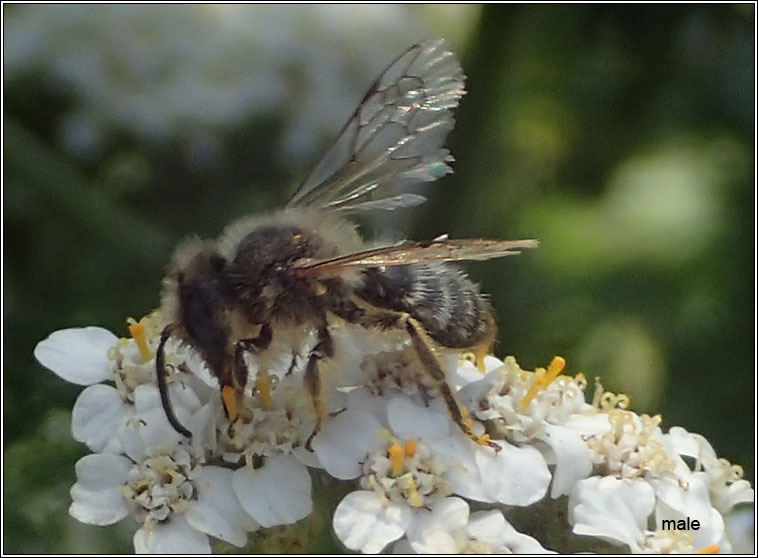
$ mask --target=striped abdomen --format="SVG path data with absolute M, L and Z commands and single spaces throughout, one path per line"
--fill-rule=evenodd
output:
M 358 296 L 375 306 L 408 313 L 421 323 L 431 338 L 444 347 L 453 348 L 468 348 L 476 346 L 492 335 L 494 326 L 489 305 L 482 297 L 477 286 L 462 271 L 443 264 L 412 264 L 401 266 L 368 269 L 364 273 L 364 284 L 357 292 Z

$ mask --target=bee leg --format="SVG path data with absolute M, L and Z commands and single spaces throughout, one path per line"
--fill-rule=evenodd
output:
M 321 394 L 322 387 L 318 367 L 318 362 L 323 358 L 328 357 L 332 357 L 334 353 L 334 345 L 333 340 L 328 331 L 325 323 L 318 329 L 318 342 L 309 355 L 304 375 L 304 381 L 305 387 L 311 396 L 316 416 L 316 423 L 312 432 L 306 442 L 305 447 L 308 451 L 312 451 L 312 440 L 320 431 L 327 414 L 327 408 Z
M 300 356 L 297 352 L 293 350 L 291 362 L 287 372 L 286 371 L 285 376 L 288 376 L 292 374 L 295 369 L 297 365 L 297 359 L 301 357 Z
M 162 406 L 167 419 L 173 428 L 179 433 L 188 438 L 192 437 L 191 432 L 181 424 L 174 412 L 169 396 L 165 363 L 165 345 L 171 334 L 171 325 L 164 328 L 161 334 L 160 340 L 156 355 L 156 366 L 157 380 Z
M 501 447 L 490 441 L 486 437 L 478 436 L 471 430 L 470 419 L 464 418 L 464 414 L 458 404 L 446 379 L 445 373 L 422 332 L 423 328 L 413 317 L 406 313 L 381 310 L 365 309 L 357 304 L 350 302 L 331 309 L 333 313 L 351 323 L 368 328 L 377 328 L 383 330 L 405 328 L 411 339 L 414 348 L 427 374 L 433 379 L 440 390 L 451 417 L 455 423 L 465 435 L 479 444 L 491 446 L 496 451 L 500 451 Z
M 501 447 L 493 442 L 489 441 L 488 437 L 477 436 L 470 427 L 471 418 L 464 418 L 464 414 L 458 404 L 447 381 L 443 370 L 428 343 L 419 331 L 423 331 L 417 321 L 408 315 L 404 315 L 405 328 L 410 337 L 416 352 L 423 366 L 432 378 L 436 381 L 451 417 L 464 434 L 478 444 L 491 446 L 496 451 L 500 451 Z
M 268 347 L 272 339 L 272 332 L 269 324 L 263 324 L 257 338 L 241 339 L 235 344 L 233 374 L 233 378 L 226 378 L 221 381 L 221 392 L 225 414 L 232 422 L 237 419 L 239 398 L 247 383 L 249 374 L 244 358 L 244 353 L 257 354 Z
M 383 330 L 405 328 L 411 339 L 414 348 L 426 372 L 435 382 L 439 388 L 452 419 L 465 435 L 477 443 L 490 446 L 496 451 L 500 451 L 501 447 L 483 436 L 477 436 L 470 428 L 470 419 L 464 418 L 464 414 L 458 404 L 446 379 L 445 373 L 434 354 L 430 345 L 423 334 L 423 327 L 409 314 L 402 312 L 396 312 L 383 310 L 367 309 L 351 301 L 344 303 L 329 310 L 346 321 L 368 328 L 377 328 Z
M 235 358 L 234 377 L 235 385 L 240 389 L 244 389 L 247 383 L 248 377 L 248 370 L 244 360 L 244 352 L 248 352 L 254 355 L 264 351 L 270 344 L 272 340 L 272 331 L 269 324 L 262 324 L 258 338 L 242 339 L 237 342 L 235 349 Z

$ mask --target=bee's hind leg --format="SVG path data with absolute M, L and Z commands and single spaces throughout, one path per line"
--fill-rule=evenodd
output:
M 416 320 L 406 314 L 404 318 L 405 328 L 410 337 L 415 350 L 424 368 L 436 382 L 453 421 L 463 432 L 468 437 L 480 445 L 487 445 L 499 452 L 502 447 L 490 441 L 488 436 L 478 436 L 471 428 L 471 418 L 465 417 L 458 404 L 446 379 L 445 373 L 436 357 L 433 353 L 429 343 L 424 339 L 423 330 Z
M 349 322 L 368 328 L 376 328 L 384 330 L 404 328 L 410 336 L 414 349 L 425 371 L 434 381 L 440 391 L 451 418 L 466 436 L 481 445 L 488 445 L 496 451 L 500 451 L 502 447 L 489 440 L 487 436 L 479 436 L 471 429 L 471 419 L 465 416 L 457 402 L 447 381 L 445 373 L 426 338 L 423 327 L 412 316 L 406 313 L 368 307 L 350 302 L 332 310 L 335 314 Z
M 318 365 L 319 361 L 326 357 L 332 357 L 334 354 L 334 343 L 325 322 L 319 328 L 317 334 L 317 343 L 308 356 L 308 360 L 304 375 L 304 381 L 305 387 L 311 397 L 316 417 L 316 423 L 312 432 L 305 443 L 305 447 L 308 451 L 312 451 L 312 440 L 319 433 L 326 418 L 327 412 L 326 404 L 322 396 L 322 388 Z

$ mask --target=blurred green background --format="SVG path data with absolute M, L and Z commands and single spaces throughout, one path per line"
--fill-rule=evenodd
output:
M 365 224 L 369 236 L 379 229 L 422 239 L 438 235 L 541 239 L 540 249 L 518 257 L 466 266 L 491 296 L 501 328 L 497 355 L 515 354 L 524 368 L 546 365 L 555 353 L 568 359 L 568 372 L 602 377 L 606 389 L 628 393 L 636 411 L 663 414 L 665 426 L 679 425 L 707 436 L 720 455 L 745 466 L 747 478 L 754 479 L 754 258 L 754 5 L 290 6 L 3 5 L 4 11 L 4 278 L 3 285 L 4 551 L 16 553 L 131 552 L 132 523 L 105 529 L 77 524 L 66 513 L 76 460 L 87 452 L 70 437 L 69 412 L 79 389 L 62 381 L 33 361 L 32 348 L 52 331 L 71 326 L 100 325 L 125 336 L 125 317 L 139 317 L 156 306 L 162 270 L 176 241 L 191 233 L 214 238 L 229 221 L 246 213 L 270 210 L 284 201 L 384 65 L 411 43 L 426 37 L 445 36 L 461 58 L 469 85 L 448 144 L 456 157 L 455 172 L 429 188 L 429 204 Z

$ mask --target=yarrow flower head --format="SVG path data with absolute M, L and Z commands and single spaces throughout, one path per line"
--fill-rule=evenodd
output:
M 102 328 L 62 329 L 37 345 L 34 356 L 63 379 L 85 386 L 72 411 L 72 433 L 93 452 L 77 462 L 70 512 L 78 521 L 105 526 L 130 516 L 138 525 L 133 544 L 136 552 L 211 552 L 211 537 L 242 548 L 253 531 L 261 538 L 275 526 L 291 525 L 316 513 L 311 476 L 333 484 L 335 493 L 345 494 L 334 509 L 331 524 L 337 539 L 349 550 L 373 553 L 384 551 L 427 553 L 518 553 L 569 552 L 583 539 L 621 546 L 632 552 L 728 552 L 732 549 L 724 519 L 740 504 L 754 501 L 754 493 L 739 467 L 719 458 L 706 439 L 677 426 L 663 433 L 660 416 L 639 415 L 628 409 L 628 398 L 605 391 L 598 382 L 592 402 L 585 399 L 587 382 L 583 375 L 563 376 L 565 361 L 557 357 L 546 369 L 522 370 L 512 356 L 502 361 L 488 355 L 481 372 L 466 355 L 439 355 L 466 422 L 479 441 L 463 433 L 445 405 L 436 383 L 426 379 L 401 336 L 372 337 L 369 332 L 334 329 L 335 349 L 345 354 L 326 386 L 327 418 L 308 449 L 316 418 L 302 369 L 287 343 L 272 344 L 273 357 L 249 361 L 250 381 L 231 412 L 216 380 L 192 348 L 173 342 L 167 344 L 168 391 L 176 416 L 193 434 L 188 439 L 169 424 L 156 383 L 155 356 L 163 323 L 159 312 L 129 323 L 130 337 L 120 339 Z M 542 540 L 543 532 L 520 520 L 519 509 L 555 515 L 563 506 L 567 520 L 561 535 Z

